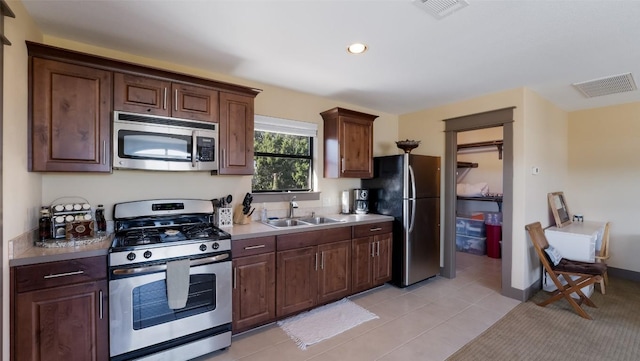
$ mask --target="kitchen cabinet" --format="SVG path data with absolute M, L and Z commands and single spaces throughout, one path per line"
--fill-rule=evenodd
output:
M 337 107 L 321 113 L 324 123 L 324 178 L 373 178 L 373 122 L 377 116 Z
M 318 252 L 320 258 L 318 288 L 318 304 L 324 304 L 348 296 L 351 292 L 351 239 L 339 242 L 335 242 L 318 246 Z
M 165 79 L 152 78 L 138 75 L 114 72 L 114 89 L 113 93 L 114 103 L 114 110 L 179 118 L 202 121 L 218 122 L 219 112 L 219 92 L 213 89 L 189 84 L 178 83 Z
M 111 112 L 112 72 L 59 61 L 32 57 L 30 64 L 30 95 L 31 117 L 29 147 L 29 171 L 52 171 L 111 172 L 110 116 Z
M 274 321 L 276 317 L 275 306 L 275 272 L 276 268 L 275 259 L 275 236 L 236 240 L 232 241 L 233 267 L 233 286 L 232 299 L 233 307 L 232 328 L 234 334 Z
M 29 58 L 30 81 L 29 86 L 29 171 L 111 172 L 111 111 L 116 110 L 220 123 L 220 149 L 217 153 L 221 163 L 218 174 L 253 174 L 253 125 L 254 99 L 260 90 L 116 60 L 26 41 Z
M 390 281 L 392 276 L 391 272 L 392 236 L 392 222 L 386 222 L 371 224 L 353 226 L 352 251 L 353 255 L 352 278 L 352 292 L 354 293 L 366 290 L 384 283 Z
M 351 227 L 343 227 L 289 234 L 277 236 L 276 271 L 276 314 L 279 318 L 311 308 L 317 305 L 333 301 L 349 295 L 351 291 L 351 271 L 350 267 L 351 255 L 350 245 Z
M 254 171 L 253 161 L 254 153 L 254 98 L 249 96 L 222 92 L 220 94 L 220 130 L 219 137 L 220 157 L 218 174 L 233 175 L 252 175 Z
M 108 298 L 106 274 L 107 270 L 106 257 L 102 256 L 24 266 L 12 267 L 10 271 L 11 275 L 12 300 L 11 305 L 11 326 L 13 337 L 11 346 L 12 360 L 62 360 L 66 361 L 81 360 L 107 360 L 109 356 L 108 345 Z

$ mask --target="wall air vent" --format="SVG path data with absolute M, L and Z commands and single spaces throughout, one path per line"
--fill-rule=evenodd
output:
M 628 73 L 619 75 L 610 76 L 588 81 L 571 84 L 587 98 L 588 98 L 624 92 L 636 90 L 637 87 L 631 73 Z
M 439 20 L 469 5 L 469 3 L 465 0 L 414 0 L 414 4 L 434 17 Z

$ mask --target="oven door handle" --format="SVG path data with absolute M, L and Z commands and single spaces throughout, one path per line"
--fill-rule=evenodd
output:
M 151 273 L 166 270 L 167 266 L 165 263 L 160 265 L 155 265 L 132 268 L 124 268 L 114 269 L 113 272 L 114 275 L 125 275 L 138 274 Z M 224 260 L 230 257 L 229 254 L 221 254 L 215 256 L 204 258 L 192 260 L 190 262 L 190 267 L 193 267 Z

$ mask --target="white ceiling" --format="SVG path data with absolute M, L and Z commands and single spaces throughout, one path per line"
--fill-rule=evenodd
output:
M 409 0 L 291 1 L 257 0 L 252 1 L 180 0 L 165 1 L 153 0 L 22 0 L 28 11 L 45 34 L 152 58 L 158 59 L 309 93 L 393 114 L 402 114 L 471 98 L 484 94 L 525 86 L 567 111 L 640 101 L 640 90 L 592 98 L 586 98 L 572 87 L 572 83 L 630 72 L 640 82 L 640 1 L 570 1 L 468 0 L 470 5 L 438 21 Z M 346 53 L 346 46 L 355 41 L 366 43 L 370 48 L 365 54 L 356 56 Z

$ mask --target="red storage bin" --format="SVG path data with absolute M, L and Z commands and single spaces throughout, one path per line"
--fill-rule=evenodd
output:
M 495 225 L 485 224 L 486 230 L 486 244 L 487 256 L 493 258 L 501 258 L 501 248 L 500 244 L 502 232 L 502 225 Z

